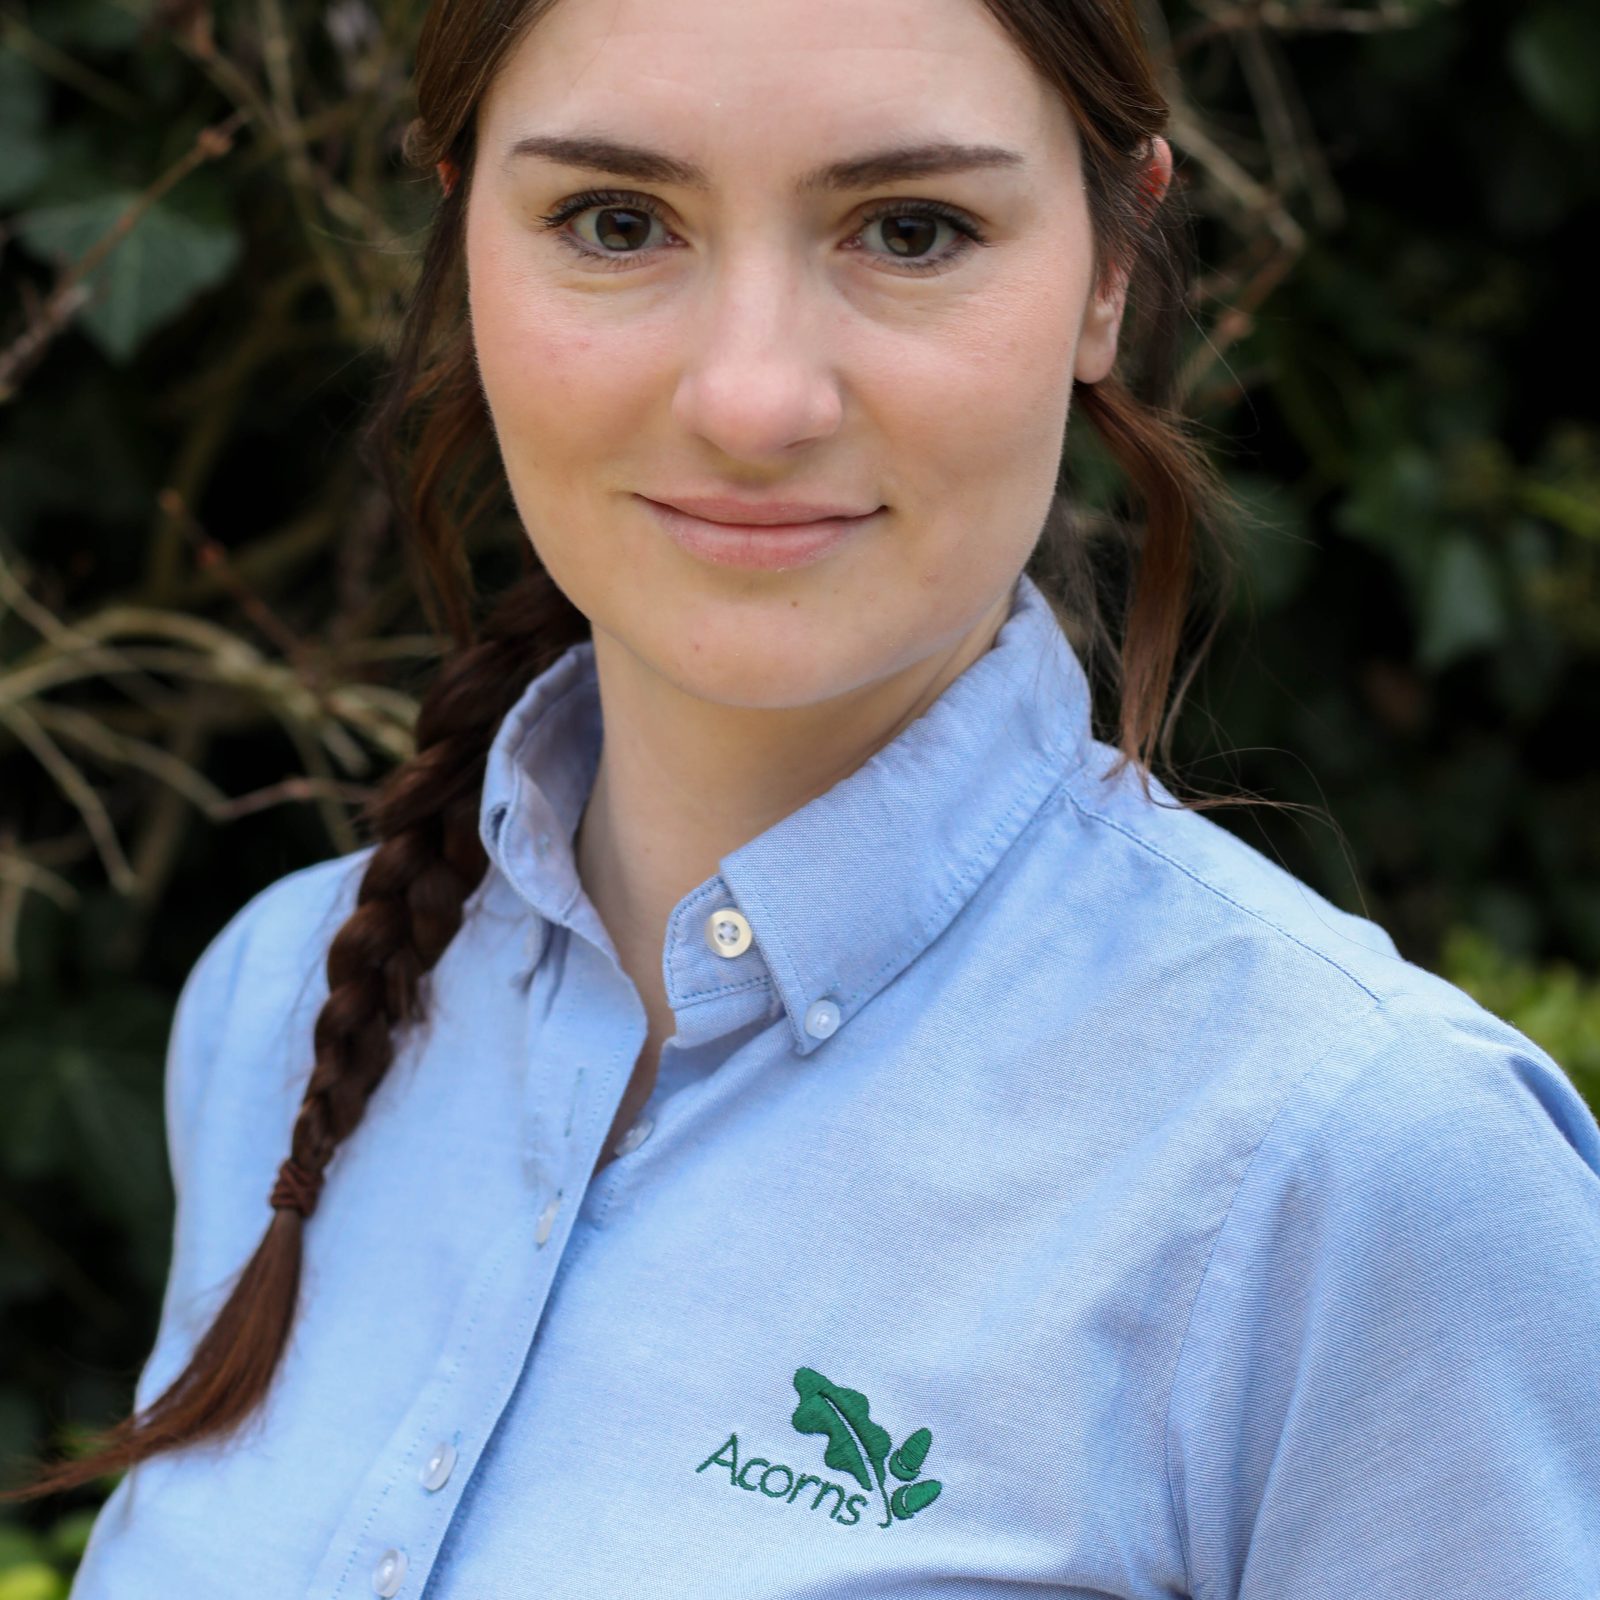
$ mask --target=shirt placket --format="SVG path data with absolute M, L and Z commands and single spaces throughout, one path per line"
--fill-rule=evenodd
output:
M 420 1596 L 475 1466 L 517 1384 L 565 1256 L 600 1144 L 646 1032 L 642 1004 L 619 1004 L 618 977 L 609 960 L 583 939 L 572 939 L 546 993 L 537 976 L 530 988 L 523 1066 L 543 1084 L 530 1092 L 530 1122 L 522 1130 L 527 1188 L 513 1214 L 493 1230 L 490 1217 L 472 1235 L 493 1237 L 431 1371 L 360 1485 L 307 1590 L 309 1600 L 351 1600 L 373 1593 L 387 1597 Z

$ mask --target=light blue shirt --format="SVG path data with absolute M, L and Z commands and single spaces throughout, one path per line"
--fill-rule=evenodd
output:
M 1024 574 L 996 644 L 860 769 L 729 855 L 673 909 L 661 958 L 677 1028 L 624 1153 L 590 1178 L 648 1029 L 644 1007 L 577 876 L 571 846 L 603 734 L 591 644 L 576 644 L 525 690 L 489 753 L 480 824 L 492 864 L 434 978 L 430 1021 L 404 1040 L 308 1221 L 301 1310 L 276 1388 L 242 1440 L 155 1457 L 122 1479 L 94 1526 L 74 1600 L 355 1600 L 376 1593 L 438 1600 L 967 1600 L 1055 1596 L 1283 1600 L 1586 1600 L 1600 1596 L 1600 1128 L 1561 1067 L 1533 1043 L 1210 819 L 1149 803 L 1091 734 L 1086 676 L 1039 589 Z M 184 987 L 171 1037 L 166 1108 L 178 1209 L 159 1335 L 136 1388 L 142 1407 L 174 1377 L 260 1235 L 308 1070 L 328 939 L 350 909 L 370 848 L 291 873 L 255 896 L 211 942 Z

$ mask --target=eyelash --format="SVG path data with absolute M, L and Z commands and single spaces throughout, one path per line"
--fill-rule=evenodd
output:
M 564 247 L 590 261 L 600 261 L 603 270 L 626 270 L 625 264 L 645 252 L 599 252 L 579 241 L 562 226 L 571 218 L 591 208 L 613 206 L 640 210 L 666 224 L 659 205 L 646 195 L 616 190 L 588 190 L 570 197 L 540 219 L 546 228 L 558 231 L 555 238 Z M 887 216 L 924 216 L 947 222 L 957 231 L 963 241 L 951 251 L 923 262 L 904 260 L 900 264 L 913 274 L 934 274 L 964 258 L 972 248 L 986 246 L 990 241 L 968 214 L 938 201 L 901 201 L 882 203 L 863 219 L 859 232 Z

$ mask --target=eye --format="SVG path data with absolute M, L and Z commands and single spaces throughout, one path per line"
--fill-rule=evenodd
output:
M 860 231 L 863 235 L 879 223 L 895 224 L 883 230 L 883 238 L 897 264 L 917 272 L 931 273 L 944 270 L 966 256 L 973 248 L 987 245 L 989 241 L 973 219 L 955 207 L 932 201 L 885 202 L 867 215 Z M 934 239 L 941 224 L 953 230 L 957 239 L 955 246 L 936 256 L 921 254 L 923 247 Z
M 666 226 L 659 205 L 646 195 L 614 190 L 588 190 L 570 197 L 539 219 L 563 247 L 606 270 L 627 270 L 628 260 L 649 254 L 642 246 L 654 221 Z M 973 218 L 957 208 L 933 200 L 884 202 L 866 216 L 854 240 L 881 223 L 895 224 L 882 230 L 888 254 L 867 253 L 904 271 L 933 274 L 947 269 L 976 248 L 989 242 Z M 592 211 L 596 213 L 594 243 L 564 224 Z M 955 245 L 936 255 L 925 253 L 936 239 L 941 224 L 954 232 Z
M 570 197 L 540 219 L 547 229 L 556 230 L 556 239 L 564 247 L 586 258 L 623 257 L 644 253 L 635 247 L 648 234 L 650 220 L 665 223 L 658 207 L 645 196 L 610 190 L 590 190 Z M 597 213 L 597 243 L 591 243 L 568 231 L 563 225 L 570 219 L 592 211 Z M 627 264 L 624 260 L 612 259 L 601 263 L 608 271 Z

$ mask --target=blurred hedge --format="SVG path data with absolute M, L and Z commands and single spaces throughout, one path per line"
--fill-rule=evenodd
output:
M 7 1115 L 0 1123 L 0 1458 L 72 1438 L 122 1412 L 155 1328 L 172 1208 L 161 1128 L 161 1063 L 176 989 L 208 937 L 259 887 L 299 865 L 354 846 L 353 805 L 407 743 L 414 698 L 437 651 L 408 592 L 392 522 L 351 448 L 435 192 L 398 165 L 409 56 L 421 7 L 411 1 L 8 0 L 0 13 L 0 1052 Z M 1255 809 L 1217 817 L 1342 904 L 1376 917 L 1412 959 L 1443 972 L 1545 1045 L 1600 1104 L 1600 788 L 1591 754 L 1600 643 L 1600 435 L 1575 332 L 1593 320 L 1577 227 L 1600 182 L 1600 18 L 1578 3 L 1460 7 L 1429 0 L 1358 4 L 1148 4 L 1150 35 L 1178 70 L 1172 144 L 1203 218 L 1185 390 L 1251 511 L 1247 588 L 1180 725 L 1183 780 L 1323 808 L 1329 821 Z M 0 1600 L 61 1595 L 100 1494 L 0 1517 Z M 509 511 L 473 552 L 486 588 L 511 571 L 517 534 Z M 1086 502 L 1104 493 L 1080 429 L 1068 450 Z

